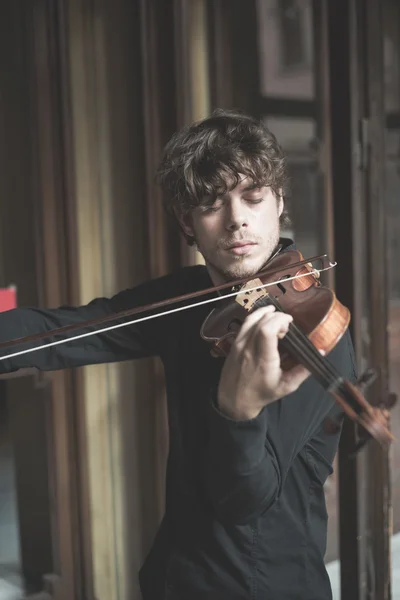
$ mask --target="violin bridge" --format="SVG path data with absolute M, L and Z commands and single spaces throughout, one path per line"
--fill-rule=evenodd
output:
M 268 298 L 270 296 L 264 287 L 257 288 L 257 286 L 263 286 L 262 282 L 258 277 L 256 279 L 249 281 L 243 286 L 238 294 L 235 299 L 236 302 L 244 308 L 247 312 L 251 312 L 258 301 L 264 298 Z

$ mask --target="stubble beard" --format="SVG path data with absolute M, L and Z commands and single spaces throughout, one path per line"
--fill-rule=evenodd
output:
M 229 266 L 225 267 L 220 265 L 218 260 L 208 259 L 205 255 L 204 257 L 206 264 L 219 274 L 224 280 L 228 282 L 250 277 L 261 271 L 272 255 L 279 242 L 279 233 L 277 233 L 276 238 L 271 238 L 267 244 L 264 256 L 259 258 L 257 261 L 251 261 L 251 258 L 245 255 L 232 257 L 233 261 Z

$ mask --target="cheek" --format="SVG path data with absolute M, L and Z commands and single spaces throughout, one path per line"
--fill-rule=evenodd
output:
M 197 222 L 194 226 L 194 231 L 197 237 L 200 239 L 208 240 L 214 237 L 217 230 L 216 223 L 211 219 L 205 219 Z
M 272 229 L 276 227 L 279 222 L 279 214 L 278 210 L 269 208 L 262 214 L 258 215 L 256 221 L 256 225 L 260 230 L 264 229 Z

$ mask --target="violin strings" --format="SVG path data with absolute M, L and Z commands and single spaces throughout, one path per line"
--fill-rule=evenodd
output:
M 354 399 L 344 384 L 343 378 L 330 362 L 323 357 L 304 333 L 298 329 L 296 325 L 291 324 L 288 333 L 283 340 L 284 343 L 285 338 L 289 338 L 291 346 L 297 346 L 297 353 L 307 355 L 308 362 L 304 366 L 311 366 L 312 373 L 327 391 L 334 391 L 340 394 L 357 414 L 362 413 L 362 408 Z
M 322 384 L 328 387 L 332 385 L 337 381 L 340 381 L 340 375 L 329 362 L 325 360 L 314 345 L 309 339 L 307 335 L 302 332 L 295 323 L 290 323 L 289 330 L 284 339 L 306 360 L 305 366 L 310 368 L 315 376 L 317 376 Z M 270 297 L 271 303 L 280 311 L 282 311 L 280 304 L 276 299 Z M 282 345 L 288 345 L 284 343 Z
M 320 354 L 318 350 L 307 336 L 295 323 L 291 323 L 288 332 L 281 342 L 282 346 L 290 351 L 293 350 L 297 353 L 296 357 L 301 356 L 304 360 L 304 366 L 309 369 L 325 389 L 335 391 L 340 394 L 357 413 L 360 413 L 361 408 L 354 400 L 344 385 L 343 378 L 334 366 Z M 270 301 L 278 310 L 282 311 L 279 302 L 270 296 Z
M 322 356 L 314 345 L 305 334 L 298 329 L 296 325 L 291 324 L 288 332 L 284 339 L 286 339 L 288 343 L 287 345 L 292 347 L 304 360 L 304 366 L 309 367 L 313 374 L 318 377 L 323 384 L 329 386 L 333 384 L 336 380 L 340 378 L 339 374 L 335 372 L 333 366 Z

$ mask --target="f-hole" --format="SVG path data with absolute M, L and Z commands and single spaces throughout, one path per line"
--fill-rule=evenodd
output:
M 286 289 L 281 283 L 277 283 L 277 286 L 282 292 L 284 294 L 286 293 Z
M 278 282 L 277 285 L 277 286 L 281 291 L 284 295 L 286 292 L 286 288 L 282 284 Z M 290 278 L 290 276 L 289 274 L 284 276 L 281 279 L 281 281 L 285 281 L 283 280 Z

